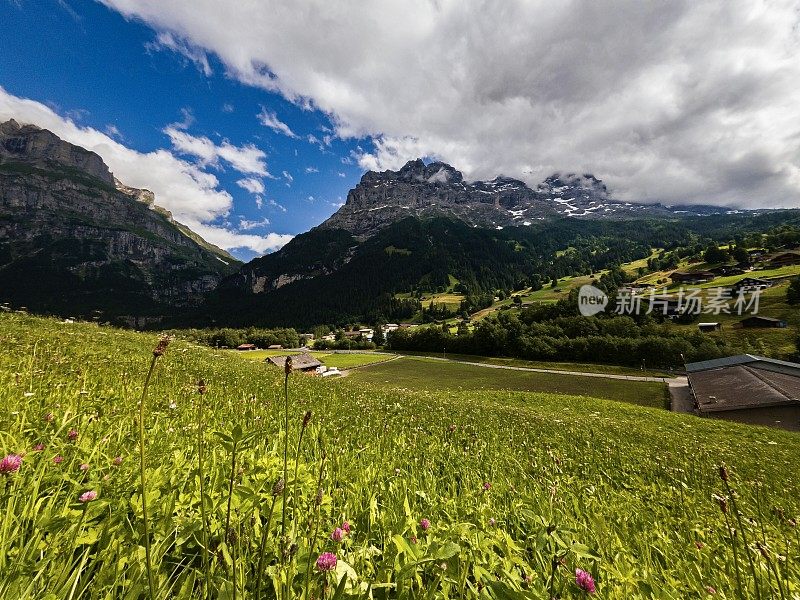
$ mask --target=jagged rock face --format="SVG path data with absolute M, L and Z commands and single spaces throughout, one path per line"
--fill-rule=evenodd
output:
M 0 299 L 39 310 L 80 315 L 99 308 L 108 316 L 157 316 L 178 307 L 194 306 L 202 302 L 205 293 L 215 288 L 221 279 L 235 271 L 239 263 L 221 251 L 216 254 L 184 234 L 168 212 L 156 206 L 153 192 L 125 186 L 114 179 L 108 168 L 98 155 L 64 142 L 50 132 L 29 125 L 21 126 L 12 121 L 0 124 Z
M 0 159 L 16 162 L 21 162 L 45 168 L 57 165 L 61 168 L 73 168 L 87 175 L 113 186 L 114 178 L 100 156 L 95 153 L 62 140 L 50 131 L 31 125 L 21 125 L 12 119 L 0 125 Z
M 389 224 L 409 216 L 422 217 L 441 215 L 457 218 L 477 227 L 492 228 L 528 223 L 558 214 L 552 206 L 540 200 L 536 193 L 520 181 L 501 177 L 485 182 L 466 183 L 462 174 L 451 166 L 440 162 L 425 165 L 421 159 L 408 162 L 400 171 L 367 172 L 356 187 L 349 192 L 345 205 L 320 227 L 327 228 L 341 228 L 363 238 L 373 235 Z
M 450 165 L 440 162 L 426 164 L 420 159 L 408 162 L 400 171 L 367 172 L 356 187 L 349 192 L 346 204 L 319 227 L 345 229 L 361 239 L 370 237 L 390 224 L 410 216 L 421 218 L 440 215 L 457 218 L 478 228 L 500 228 L 510 226 L 528 226 L 538 220 L 556 217 L 605 218 L 616 219 L 718 213 L 725 209 L 705 206 L 683 207 L 667 207 L 660 205 L 615 201 L 604 183 L 591 174 L 553 174 L 533 189 L 520 180 L 499 176 L 489 181 L 466 182 L 462 174 Z

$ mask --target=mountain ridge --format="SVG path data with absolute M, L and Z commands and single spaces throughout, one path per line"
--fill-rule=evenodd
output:
M 472 226 L 495 229 L 512 226 L 529 226 L 536 221 L 562 217 L 615 219 L 714 214 L 729 211 L 727 207 L 697 206 L 668 207 L 658 203 L 647 204 L 615 200 L 605 184 L 591 174 L 555 173 L 533 188 L 521 180 L 501 175 L 487 181 L 467 181 L 462 173 L 447 163 L 436 161 L 427 164 L 420 158 L 408 162 L 398 171 L 367 171 L 356 186 L 349 192 L 345 204 L 318 227 L 322 229 L 344 229 L 360 239 L 366 239 L 392 223 L 407 217 L 445 216 L 459 219 Z

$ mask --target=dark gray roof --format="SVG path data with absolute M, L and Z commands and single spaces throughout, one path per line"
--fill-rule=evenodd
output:
M 776 318 L 758 315 L 752 315 L 743 319 L 742 318 L 742 322 L 752 320 L 758 320 L 777 323 L 784 322 L 786 321 Z
M 292 355 L 292 367 L 299 370 L 314 369 L 322 365 L 322 363 L 310 354 L 306 353 L 296 355 Z M 283 369 L 285 366 L 287 356 L 272 356 L 267 358 L 267 361 Z
M 733 356 L 703 361 L 688 363 L 685 366 L 687 373 L 714 369 L 723 367 L 755 363 L 762 363 L 797 370 L 798 375 L 800 375 L 800 364 L 749 354 L 742 354 Z
M 698 408 L 700 412 L 716 412 L 787 405 L 794 405 L 800 407 L 800 364 L 747 354 L 706 361 L 686 364 L 688 380 Z

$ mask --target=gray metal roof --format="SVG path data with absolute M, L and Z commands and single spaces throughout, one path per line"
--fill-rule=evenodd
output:
M 292 355 L 292 365 L 293 369 L 302 370 L 313 369 L 322 365 L 322 363 L 311 355 L 307 353 L 301 353 L 303 354 Z M 267 358 L 267 361 L 281 368 L 284 368 L 287 356 L 273 356 Z
M 696 403 L 696 408 L 702 413 L 717 413 L 727 411 L 740 411 L 744 409 L 760 409 L 769 407 L 790 406 L 800 410 L 800 373 L 788 373 L 764 368 L 767 364 L 756 362 L 688 373 L 689 384 Z
M 752 319 L 779 323 L 782 322 L 786 322 L 782 319 L 758 315 L 752 315 L 743 319 L 742 318 L 742 322 L 752 320 Z
M 749 354 L 744 354 L 703 361 L 688 363 L 685 366 L 687 373 L 715 369 L 725 367 L 749 364 L 754 363 L 763 363 L 764 366 L 771 365 L 796 370 L 800 376 L 800 364 Z

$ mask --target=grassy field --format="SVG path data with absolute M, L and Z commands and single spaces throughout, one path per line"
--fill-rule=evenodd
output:
M 484 390 L 400 389 L 351 377 L 335 381 L 289 374 L 285 403 L 283 374 L 225 352 L 176 341 L 155 358 L 156 336 L 8 314 L 0 316 L 0 442 L 6 458 L 0 461 L 0 597 L 10 599 L 149 598 L 177 598 L 579 598 L 587 596 L 576 584 L 576 568 L 594 577 L 598 598 L 706 598 L 712 587 L 720 598 L 796 598 L 800 592 L 799 486 L 796 474 L 800 435 L 691 417 L 614 401 L 559 394 Z M 155 364 L 145 399 L 141 402 L 148 367 Z
M 793 359 L 798 351 L 795 342 L 800 330 L 800 311 L 797 306 L 789 306 L 786 301 L 787 281 L 780 284 L 764 290 L 760 297 L 758 314 L 784 320 L 789 324 L 787 328 L 769 328 L 743 329 L 736 326 L 746 315 L 720 313 L 719 315 L 707 314 L 700 315 L 697 322 L 710 321 L 720 322 L 723 327 L 722 331 L 707 334 L 725 339 L 735 351 L 760 354 L 777 358 Z M 697 329 L 697 323 L 674 326 L 688 329 Z
M 328 367 L 337 367 L 341 369 L 347 369 L 382 362 L 391 359 L 394 355 L 372 353 L 368 352 L 360 353 L 334 353 L 323 351 L 311 351 L 310 353 Z M 300 351 L 272 350 L 254 350 L 250 351 L 232 351 L 231 353 L 242 358 L 256 362 L 263 362 L 267 357 L 274 356 L 296 355 L 302 353 Z
M 453 362 L 445 362 L 419 357 L 408 357 L 364 369 L 350 376 L 354 379 L 393 388 L 431 391 L 454 390 L 507 390 L 533 392 L 548 392 L 569 395 L 579 395 L 610 399 L 646 406 L 664 408 L 667 398 L 666 384 L 661 383 L 632 381 L 497 369 Z
M 477 356 L 473 355 L 447 353 L 444 358 L 461 361 L 506 366 L 534 368 L 554 370 L 612 374 L 619 375 L 665 377 L 674 377 L 676 373 L 666 370 L 640 369 L 616 365 L 608 365 L 587 363 L 567 362 L 532 361 L 514 358 Z M 435 354 L 429 353 L 403 351 L 401 354 L 415 356 L 443 357 L 440 353 Z

